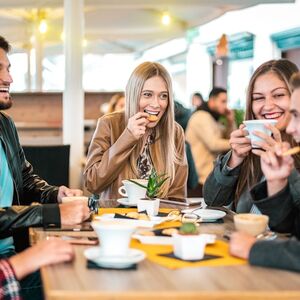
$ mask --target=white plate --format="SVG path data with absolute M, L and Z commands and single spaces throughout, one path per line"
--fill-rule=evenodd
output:
M 123 256 L 105 256 L 101 255 L 101 247 L 93 247 L 89 248 L 84 251 L 84 255 L 87 259 L 92 261 L 98 265 L 102 267 L 109 268 L 117 268 L 121 269 L 129 267 L 133 264 L 137 263 L 143 260 L 146 256 L 144 252 L 140 250 L 136 249 L 129 249 L 128 254 L 129 255 Z
M 138 220 L 134 219 L 118 218 L 114 218 L 115 214 L 111 213 L 113 214 L 104 214 L 100 216 L 96 216 L 95 219 L 102 220 L 122 220 L 122 222 L 132 224 L 135 226 L 140 227 L 146 227 L 150 228 L 154 226 L 163 222 L 164 222 L 165 218 L 166 217 L 161 217 L 149 216 L 150 220 Z
M 137 207 L 137 203 L 132 203 L 128 202 L 128 198 L 121 198 L 117 199 L 117 202 L 123 205 L 131 207 Z
M 149 236 L 137 234 L 134 234 L 132 237 L 140 241 L 141 243 L 146 244 L 166 245 L 172 245 L 173 243 L 173 239 L 170 235 L 170 237 L 166 236 Z
M 138 234 L 134 234 L 132 237 L 140 241 L 141 243 L 146 244 L 166 245 L 173 245 L 173 237 L 171 236 L 151 236 L 141 235 L 137 233 Z M 214 244 L 216 240 L 216 235 L 214 234 L 200 234 L 201 236 L 205 238 L 206 244 Z
M 192 209 L 188 209 L 181 211 L 184 213 L 192 213 L 196 214 L 201 217 L 203 221 L 213 221 L 224 217 L 226 214 L 224 211 L 211 209 L 196 209 L 198 210 Z

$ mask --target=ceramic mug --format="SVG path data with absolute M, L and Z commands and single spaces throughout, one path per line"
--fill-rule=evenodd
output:
M 124 180 L 122 181 L 123 185 L 118 189 L 119 195 L 120 193 L 123 197 L 127 197 L 128 199 L 128 203 L 132 204 L 136 204 L 138 199 L 147 197 L 146 196 L 146 188 L 144 188 L 128 180 Z M 148 182 L 148 180 L 139 179 L 135 179 L 133 180 L 145 186 L 147 186 Z
M 265 125 L 269 124 L 274 126 L 277 122 L 277 120 L 247 120 L 242 122 L 245 124 L 246 128 L 246 129 L 249 133 L 249 135 L 247 137 L 251 140 L 251 144 L 252 148 L 259 148 L 259 146 L 254 143 L 258 141 L 263 141 L 261 138 L 253 134 L 253 131 L 258 131 L 263 133 L 271 137 L 272 131 L 265 127 Z

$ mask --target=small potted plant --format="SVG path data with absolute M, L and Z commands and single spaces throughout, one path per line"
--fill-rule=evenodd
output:
M 200 234 L 199 227 L 194 223 L 189 222 L 187 223 L 183 223 L 178 232 L 173 235 L 173 240 L 174 252 L 175 256 L 184 260 L 195 260 L 202 259 L 204 255 L 204 252 L 207 241 L 205 237 Z
M 157 173 L 155 169 L 153 168 L 149 177 L 147 186 L 141 184 L 136 181 L 133 180 L 129 180 L 132 182 L 142 187 L 146 188 L 146 198 L 138 199 L 137 204 L 138 211 L 146 211 L 149 216 L 155 216 L 158 214 L 160 202 L 159 198 L 157 198 L 158 195 L 161 187 L 165 182 L 168 178 L 165 174 L 159 175 Z

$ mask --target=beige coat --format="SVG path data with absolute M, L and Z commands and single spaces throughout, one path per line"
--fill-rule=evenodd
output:
M 123 185 L 121 181 L 125 179 L 126 170 L 131 169 L 129 159 L 130 155 L 138 142 L 125 125 L 124 112 L 116 112 L 104 116 L 98 120 L 98 124 L 89 149 L 86 166 L 84 172 L 85 185 L 89 191 L 96 194 L 100 194 L 100 199 L 116 199 L 121 197 L 118 193 L 118 188 Z M 169 189 L 168 197 L 183 198 L 186 196 L 186 183 L 188 170 L 185 155 L 184 135 L 181 127 L 176 122 L 175 133 L 175 144 L 178 152 L 184 164 L 175 166 L 175 178 Z M 156 146 L 154 142 L 150 147 L 150 151 L 153 161 L 159 163 L 159 158 L 153 157 L 151 149 Z
M 213 169 L 213 163 L 217 156 L 219 154 L 230 149 L 229 140 L 223 137 L 229 137 L 229 134 L 225 133 L 225 128 L 211 116 L 211 114 L 205 111 L 200 110 L 192 114 L 187 127 L 186 132 L 186 139 L 190 144 L 198 175 L 200 184 L 204 184 L 205 181 L 209 174 Z

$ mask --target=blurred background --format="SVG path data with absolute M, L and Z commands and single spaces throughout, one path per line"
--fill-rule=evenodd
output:
M 263 62 L 270 59 L 283 57 L 292 60 L 300 67 L 300 1 L 210 0 L 77 0 L 14 0 L 4 1 L 0 0 L 0 19 L 1 33 L 11 44 L 13 48 L 10 54 L 11 72 L 14 82 L 11 87 L 14 105 L 8 112 L 13 118 L 18 128 L 22 145 L 27 146 L 44 146 L 71 145 L 70 174 L 70 182 L 72 186 L 80 185 L 80 173 L 84 161 L 83 157 L 96 125 L 96 120 L 107 111 L 109 98 L 117 92 L 124 91 L 127 80 L 134 67 L 144 61 L 158 61 L 168 69 L 173 78 L 175 99 L 185 106 L 191 109 L 191 95 L 195 92 L 200 92 L 207 100 L 208 93 L 214 85 L 228 89 L 229 107 L 242 111 L 245 105 L 245 91 L 250 77 L 254 69 Z

